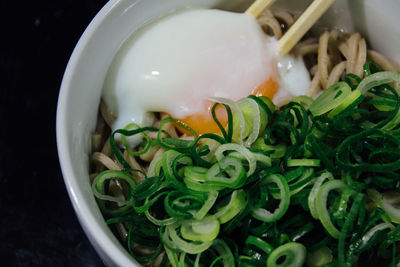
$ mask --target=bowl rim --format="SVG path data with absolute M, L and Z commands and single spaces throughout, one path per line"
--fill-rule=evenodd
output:
M 110 0 L 104 5 L 91 21 L 82 34 L 77 42 L 69 59 L 62 79 L 58 97 L 56 115 L 56 138 L 58 157 L 63 179 L 72 205 L 79 222 L 91 244 L 94 248 L 99 256 L 106 265 L 128 266 L 127 265 L 139 266 L 137 261 L 124 252 L 113 243 L 100 226 L 100 222 L 96 219 L 92 210 L 80 194 L 76 176 L 74 172 L 74 167 L 72 163 L 71 146 L 68 136 L 67 125 L 67 114 L 68 100 L 71 83 L 74 77 L 75 70 L 80 60 L 82 54 L 89 42 L 95 34 L 98 28 L 104 21 L 114 8 L 122 0 Z

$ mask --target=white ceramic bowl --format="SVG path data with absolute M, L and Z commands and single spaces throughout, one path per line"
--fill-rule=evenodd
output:
M 90 135 L 94 129 L 103 82 L 108 69 L 115 55 L 125 40 L 142 26 L 151 20 L 180 8 L 189 7 L 221 8 L 240 12 L 250 5 L 252 1 L 245 0 L 110 0 L 95 17 L 88 27 L 77 44 L 66 69 L 60 90 L 57 113 L 57 140 L 59 157 L 65 183 L 72 203 L 81 224 L 90 241 L 106 265 L 113 266 L 135 266 L 139 265 L 126 251 L 104 222 L 103 218 L 92 194 L 88 174 L 88 165 L 90 142 Z M 366 37 L 370 45 L 387 56 L 400 62 L 400 28 L 396 26 L 395 20 L 400 9 L 400 0 L 337 0 L 333 7 L 321 18 L 320 25 L 331 27 L 335 26 L 348 31 L 358 30 Z M 312 0 L 279 0 L 275 5 L 299 11 L 307 7 Z

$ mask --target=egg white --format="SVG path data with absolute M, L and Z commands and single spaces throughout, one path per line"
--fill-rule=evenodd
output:
M 309 75 L 301 58 L 286 57 L 282 59 L 278 58 L 276 39 L 267 36 L 254 18 L 247 14 L 235 13 L 218 10 L 187 10 L 163 18 L 134 35 L 122 47 L 111 66 L 105 81 L 103 91 L 103 100 L 117 119 L 112 126 L 113 130 L 121 128 L 132 122 L 143 125 L 151 122 L 145 120 L 147 113 L 152 111 L 165 112 L 176 118 L 181 118 L 193 114 L 205 113 L 203 100 L 219 97 L 229 98 L 235 100 L 245 97 L 265 81 L 272 77 L 279 82 L 280 88 L 275 98 L 304 94 L 309 84 Z

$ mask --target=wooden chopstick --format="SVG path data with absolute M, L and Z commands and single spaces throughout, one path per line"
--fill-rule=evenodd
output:
M 314 0 L 311 4 L 302 14 L 299 18 L 289 29 L 282 37 L 279 41 L 278 45 L 280 56 L 286 56 L 290 51 L 305 34 L 325 12 L 334 2 L 336 0 Z
M 255 18 L 257 19 L 263 12 L 275 2 L 275 0 L 257 0 L 244 12 L 251 15 Z

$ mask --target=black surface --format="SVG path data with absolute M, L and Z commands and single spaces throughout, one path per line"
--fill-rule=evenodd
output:
M 55 0 L 42 1 L 1 1 L 0 6 L 1 33 L 0 84 L 0 237 L 0 266 L 104 266 L 89 242 L 77 220 L 66 191 L 59 166 L 56 147 L 55 126 L 56 104 L 63 73 L 72 51 L 80 36 L 95 15 L 107 1 L 101 0 Z

